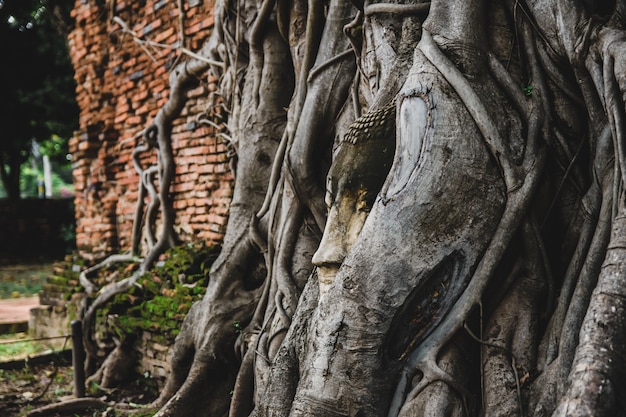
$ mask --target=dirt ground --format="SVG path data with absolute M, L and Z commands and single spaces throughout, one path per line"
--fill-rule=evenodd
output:
M 13 369 L 0 369 L 0 416 L 27 416 L 35 410 L 50 404 L 73 399 L 73 374 L 70 357 L 67 353 L 58 357 L 55 363 L 53 356 L 43 364 L 31 364 Z M 138 376 L 135 380 L 129 382 L 120 388 L 106 391 L 95 386 L 87 387 L 87 396 L 99 399 L 110 406 L 57 413 L 45 414 L 51 416 L 63 417 L 90 416 L 124 416 L 130 414 L 120 406 L 112 406 L 116 404 L 135 405 L 147 404 L 156 397 L 157 390 L 153 381 Z M 135 407 L 139 413 L 141 408 Z
M 130 408 L 134 417 L 150 416 L 154 413 L 142 411 L 140 406 L 150 403 L 158 395 L 158 388 L 154 379 L 140 375 L 136 375 L 121 387 L 111 390 L 105 390 L 94 384 L 86 387 L 87 397 L 100 403 L 97 408 L 84 408 L 61 412 L 37 413 L 43 407 L 62 402 L 68 403 L 75 399 L 73 392 L 73 370 L 71 364 L 71 350 L 48 355 L 34 356 L 27 360 L 11 360 L 15 357 L 22 359 L 26 355 L 4 355 L 0 361 L 0 417 L 46 416 L 67 417 L 104 417 L 131 415 Z M 13 264 L 0 259 L 0 302 L 3 306 L 0 310 L 1 323 L 26 322 L 31 308 L 39 303 L 37 294 L 41 289 L 46 276 L 51 273 L 52 263 L 45 262 Z M 12 334 L 2 335 L 2 340 L 11 338 Z M 14 338 L 19 339 L 20 334 L 16 333 Z

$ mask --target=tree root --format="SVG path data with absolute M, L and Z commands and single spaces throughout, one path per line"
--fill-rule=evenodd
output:
M 88 297 L 84 297 L 79 308 L 79 317 L 81 317 L 83 322 L 83 342 L 87 355 L 87 369 L 93 369 L 98 355 L 98 349 L 92 335 L 95 310 L 112 298 L 115 294 L 125 291 L 134 284 L 138 276 L 138 271 L 133 276 L 105 287 L 92 304 L 87 307 Z M 81 272 L 79 276 L 79 281 L 89 296 L 97 292 L 97 287 L 88 278 L 99 270 L 112 267 L 114 264 L 122 262 L 138 262 L 139 258 L 129 254 L 116 254 L 109 257 L 103 261 Z
M 264 67 L 263 40 L 264 36 L 264 32 L 267 28 L 267 24 L 276 1 L 277 0 L 263 0 L 258 11 L 258 15 L 253 24 L 250 31 L 250 64 L 253 81 L 252 84 L 252 105 L 256 108 L 259 106 L 262 71 Z
M 593 234 L 592 240 L 579 274 L 576 278 L 576 286 L 570 298 L 576 302 L 568 302 L 562 325 L 555 330 L 558 336 L 556 340 L 558 347 L 558 354 L 551 363 L 547 365 L 544 371 L 534 384 L 539 394 L 536 405 L 534 405 L 535 415 L 542 416 L 551 414 L 560 398 L 564 395 L 566 389 L 564 382 L 570 372 L 576 349 L 579 343 L 579 332 L 589 305 L 592 293 L 597 283 L 597 277 L 604 259 L 611 232 L 612 192 L 612 181 L 605 181 L 598 225 Z M 612 173 L 606 175 L 612 179 Z
M 407 397 L 399 414 L 400 417 L 406 417 L 418 415 L 426 417 L 438 416 L 455 417 L 465 417 L 471 415 L 469 403 L 473 395 L 465 388 L 470 381 L 472 373 L 469 368 L 469 363 L 462 346 L 467 346 L 467 341 L 458 337 L 444 348 L 438 360 L 438 370 L 433 373 L 429 372 L 422 374 L 419 381 Z
M 101 269 L 110 268 L 113 264 L 123 262 L 136 262 L 140 259 L 130 254 L 118 254 L 110 256 L 103 261 L 87 269 L 82 271 L 79 275 L 79 281 L 85 290 L 88 295 L 90 295 L 96 292 L 97 288 L 89 279 L 89 277 Z
M 305 98 L 302 103 L 302 114 L 313 114 L 314 109 L 324 109 L 313 117 L 299 118 L 298 123 L 284 166 L 287 170 L 287 176 L 301 204 L 310 211 L 320 232 L 324 229 L 326 214 L 324 199 L 325 192 L 319 187 L 317 169 L 313 163 L 332 142 L 332 126 L 348 95 L 356 70 L 356 65 L 349 40 L 344 36 L 342 28 L 325 27 L 320 46 L 314 63 L 322 72 L 317 71 L 314 67 L 304 80 L 298 80 L 306 84 L 307 78 L 311 77 L 311 83 L 303 93 Z M 351 4 L 332 1 L 329 7 L 329 21 L 351 21 L 354 9 Z M 327 66 L 326 61 L 332 61 L 332 66 Z M 332 89 L 325 88 L 328 85 L 333 85 Z M 297 98 L 302 93 L 297 91 Z
M 522 389 L 527 387 L 531 376 L 536 374 L 537 364 L 537 355 L 536 347 L 540 339 L 541 317 L 551 312 L 550 303 L 546 302 L 551 296 L 549 290 L 546 298 L 546 291 L 551 287 L 549 266 L 543 263 L 545 255 L 542 242 L 538 234 L 535 222 L 531 214 L 520 228 L 519 235 L 521 243 L 510 248 L 523 268 L 513 268 L 512 273 L 511 285 L 504 288 L 505 292 L 489 299 L 498 300 L 497 305 L 491 313 L 485 332 L 481 337 L 487 341 L 478 340 L 482 345 L 482 368 L 485 376 L 483 391 L 483 411 L 486 415 L 517 416 L 523 417 L 526 413 L 525 394 Z M 510 382 L 511 377 L 515 382 L 514 388 Z M 510 364 L 510 371 L 505 367 Z
M 601 417 L 617 415 L 623 408 L 623 400 L 620 396 L 620 387 L 623 383 L 624 357 L 624 334 L 620 332 L 626 310 L 625 291 L 624 251 L 626 247 L 626 214 L 622 204 L 620 213 L 615 219 L 607 255 L 588 310 L 581 329 L 582 340 L 578 346 L 568 381 L 568 388 L 553 416 L 575 416 L 592 415 Z
M 369 16 L 375 14 L 387 13 L 403 15 L 422 14 L 428 13 L 430 6 L 430 2 L 428 2 L 417 4 L 404 4 L 384 3 L 380 3 L 370 4 L 364 8 L 364 12 L 365 16 Z
M 110 404 L 100 399 L 94 398 L 75 398 L 62 402 L 48 405 L 32 410 L 25 415 L 28 417 L 33 417 L 54 416 L 63 413 L 76 413 L 94 409 L 101 410 L 110 407 Z
M 612 37 L 610 32 L 593 31 L 595 23 L 590 21 L 586 29 L 581 29 L 587 17 L 578 18 L 575 8 L 581 5 L 574 2 L 567 16 L 555 16 L 555 20 L 579 23 L 563 29 L 567 34 L 536 28 L 554 17 L 549 16 L 531 21 L 531 9 L 544 7 L 510 0 L 507 5 L 514 21 L 506 40 L 519 48 L 521 63 L 513 62 L 514 68 L 511 72 L 496 59 L 506 47 L 500 46 L 499 55 L 488 53 L 486 62 L 482 62 L 484 55 L 477 53 L 472 59 L 481 60 L 476 69 L 484 70 L 483 64 L 488 64 L 487 80 L 473 80 L 464 74 L 478 74 L 469 69 L 476 63 L 463 54 L 454 63 L 446 54 L 453 55 L 465 47 L 470 51 L 484 52 L 489 46 L 473 47 L 471 37 L 484 30 L 464 30 L 462 18 L 446 24 L 445 19 L 455 19 L 454 12 L 476 10 L 488 3 L 457 1 L 458 9 L 444 2 L 433 2 L 433 12 L 426 27 L 442 26 L 430 33 L 425 29 L 416 56 L 427 59 L 438 72 L 437 83 L 447 79 L 446 88 L 454 90 L 475 123 L 472 130 L 486 161 L 490 156 L 496 161 L 507 192 L 505 205 L 498 199 L 497 213 L 491 218 L 500 220 L 489 225 L 490 234 L 495 229 L 493 236 L 483 235 L 480 248 L 472 259 L 472 270 L 463 276 L 463 286 L 446 307 L 445 315 L 432 317 L 423 333 L 413 334 L 408 345 L 403 341 L 397 343 L 403 350 L 401 355 L 393 356 L 393 364 L 382 379 L 395 380 L 400 373 L 395 393 L 386 392 L 379 397 L 386 400 L 392 395 L 389 416 L 430 415 L 423 411 L 424 404 L 442 404 L 421 400 L 429 393 L 443 393 L 442 398 L 470 397 L 465 371 L 446 367 L 457 358 L 447 356 L 450 348 L 462 333 L 461 328 L 474 314 L 476 306 L 481 305 L 486 291 L 492 290 L 502 296 L 490 309 L 488 330 L 493 333 L 489 336 L 467 332 L 482 345 L 481 351 L 492 356 L 481 362 L 481 369 L 489 367 L 486 378 L 490 380 L 481 389 L 495 388 L 488 399 L 483 399 L 483 413 L 489 414 L 500 403 L 492 398 L 504 392 L 505 413 L 524 415 L 527 406 L 539 416 L 551 414 L 557 403 L 561 401 L 557 414 L 567 414 L 580 399 L 590 404 L 598 398 L 607 398 L 608 409 L 614 409 L 621 400 L 615 398 L 613 391 L 625 377 L 606 366 L 612 361 L 619 362 L 619 369 L 623 369 L 622 357 L 604 355 L 599 361 L 594 353 L 606 347 L 606 339 L 621 342 L 620 335 L 613 334 L 626 314 L 626 307 L 622 306 L 624 285 L 618 259 L 608 259 L 612 254 L 622 259 L 625 243 L 616 238 L 600 271 L 601 263 L 607 253 L 607 242 L 613 226 L 613 232 L 624 219 L 615 217 L 621 200 L 623 183 L 626 179 L 626 148 L 623 143 L 626 133 L 626 117 L 620 92 L 625 83 L 622 70 L 626 65 L 620 61 L 623 36 Z M 363 409 L 346 411 L 340 401 L 333 405 L 334 394 L 344 395 L 341 390 L 328 390 L 325 398 L 314 398 L 317 392 L 307 391 L 307 378 L 315 380 L 314 389 L 326 389 L 329 375 L 321 372 L 330 370 L 335 353 L 342 351 L 338 356 L 351 353 L 348 346 L 337 343 L 348 331 L 365 333 L 381 331 L 374 343 L 393 333 L 393 329 L 345 328 L 344 317 L 328 319 L 334 313 L 332 301 L 343 300 L 339 285 L 343 285 L 344 294 L 353 289 L 351 280 L 361 278 L 358 272 L 333 287 L 339 295 L 317 304 L 310 287 L 301 297 L 299 291 L 302 279 L 298 280 L 296 268 L 304 270 L 308 267 L 302 260 L 308 255 L 308 247 L 301 251 L 310 235 L 302 237 L 310 229 L 320 232 L 325 222 L 324 208 L 321 204 L 319 160 L 328 156 L 333 135 L 342 133 L 331 131 L 336 125 L 337 113 L 342 114 L 342 122 L 352 113 L 341 113 L 350 88 L 369 81 L 354 79 L 353 50 L 362 61 L 358 34 L 361 15 L 365 16 L 365 25 L 369 17 L 382 13 L 409 17 L 417 21 L 417 17 L 429 13 L 431 3 L 409 4 L 378 3 L 365 5 L 362 1 L 343 2 L 336 1 L 300 0 L 301 11 L 308 3 L 306 36 L 302 37 L 302 27 L 296 28 L 297 34 L 291 34 L 289 18 L 297 13 L 288 9 L 293 5 L 283 0 L 263 0 L 237 1 L 237 21 L 225 23 L 235 8 L 233 2 L 224 0 L 217 6 L 215 35 L 209 43 L 217 50 L 216 42 L 231 49 L 223 54 L 233 59 L 221 84 L 232 96 L 223 98 L 232 102 L 232 120 L 238 121 L 232 131 L 233 147 L 240 151 L 240 168 L 247 164 L 237 177 L 237 185 L 245 187 L 245 194 L 259 194 L 266 197 L 259 209 L 257 196 L 250 196 L 250 201 L 234 197 L 228 227 L 228 253 L 221 256 L 219 265 L 211 271 L 211 281 L 205 298 L 194 306 L 186 319 L 172 356 L 173 371 L 161 396 L 153 405 L 162 407 L 159 416 L 200 414 L 224 415 L 230 405 L 230 417 L 257 415 L 313 414 L 332 415 L 340 411 L 357 415 L 369 413 Z M 153 125 L 145 129 L 146 148 L 137 147 L 136 152 L 158 148 L 158 166 L 141 171 L 140 199 L 150 194 L 152 202 L 146 211 L 145 234 L 149 249 L 139 271 L 131 277 L 103 289 L 85 316 L 85 322 L 91 329 L 95 311 L 117 293 L 128 289 L 175 240 L 169 185 L 173 177 L 173 157 L 168 135 L 174 117 L 185 103 L 181 94 L 191 77 L 210 65 L 197 54 L 199 63 L 193 62 L 188 66 L 177 66 L 171 75 L 172 92 L 170 100 L 157 116 Z M 533 218 L 543 206 L 545 194 L 539 194 L 540 181 L 553 173 L 552 167 L 546 167 L 547 145 L 553 147 L 557 169 L 564 170 L 556 195 L 549 205 L 547 218 L 553 219 L 552 209 L 560 210 L 559 204 L 571 196 L 575 203 L 563 208 L 577 220 L 583 219 L 582 224 L 575 224 L 572 241 L 563 252 L 550 246 L 548 251 Z M 246 184 L 248 172 L 256 157 L 241 137 L 242 133 L 254 135 L 254 140 L 260 142 L 268 137 L 275 141 L 274 131 L 282 138 L 269 175 L 269 187 L 263 195 L 261 186 Z M 278 61 L 295 72 L 296 91 L 289 104 L 287 128 L 274 122 L 273 129 L 258 126 L 268 120 L 267 113 L 282 121 L 284 112 L 277 116 L 276 108 L 283 110 L 286 103 L 279 100 L 275 85 L 264 85 L 271 77 L 265 77 L 265 73 L 275 75 Z M 574 141 L 564 133 L 582 126 L 584 122 L 570 124 L 569 115 L 560 114 L 559 106 L 565 106 L 568 98 L 573 105 L 586 104 L 589 119 L 590 140 Z M 495 282 L 494 277 L 503 277 L 503 259 L 507 259 L 521 234 L 523 251 L 529 258 L 515 257 L 517 268 L 501 282 Z M 553 63 L 556 57 L 579 61 L 571 74 L 561 76 Z M 391 75 L 384 82 L 377 99 L 386 94 L 390 100 L 402 82 Z M 586 58 L 578 56 L 576 41 L 580 40 L 582 49 L 604 35 L 605 43 Z M 534 85 L 534 92 L 522 94 L 512 74 L 523 72 Z M 239 41 L 242 33 L 250 34 L 250 66 L 238 62 L 239 52 L 244 56 L 245 45 Z M 505 98 L 505 120 L 491 116 L 499 104 L 485 101 L 494 98 Z M 535 369 L 540 376 L 530 386 L 532 390 L 545 389 L 543 393 L 526 392 L 524 382 Z M 553 283 L 549 275 L 554 264 L 559 268 L 567 266 L 564 278 Z M 262 257 L 267 267 L 263 289 L 259 288 L 261 278 L 249 279 L 246 275 L 260 274 Z M 89 294 L 97 293 L 97 288 L 88 280 L 89 270 L 81 275 L 81 281 Z M 164 232 L 157 239 L 153 230 L 159 208 Z M 593 321 L 599 318 L 615 327 L 605 332 L 594 332 L 600 325 Z M 449 36 L 451 48 L 441 51 L 436 41 Z M 292 54 L 288 58 L 270 53 L 271 49 L 287 50 L 287 42 Z M 534 298 L 515 312 L 509 310 L 525 296 Z M 139 229 L 133 232 L 132 254 L 138 253 Z M 555 33 L 555 39 L 542 38 L 546 45 L 538 45 L 535 36 L 541 37 L 543 33 Z M 325 320 L 332 321 L 326 326 L 310 323 L 322 314 L 326 314 Z M 230 328 L 233 320 L 246 327 L 242 334 Z M 347 29 L 354 29 L 358 36 L 347 41 L 343 37 Z M 590 340 L 578 341 L 581 323 Z M 365 315 L 374 313 L 360 310 L 359 300 L 348 306 Z M 608 130 L 601 131 L 607 120 L 612 128 L 613 150 Z M 550 292 L 546 306 L 542 305 L 546 281 Z M 540 330 L 544 332 L 538 353 L 534 351 Z M 592 174 L 585 173 L 587 158 L 593 161 Z M 357 407 L 367 406 L 371 398 L 357 399 Z M 336 333 L 321 335 L 308 333 L 328 329 Z M 379 388 L 373 383 L 365 389 L 369 395 Z M 360 97 L 354 96 L 355 113 L 360 109 Z M 232 404 L 228 398 L 227 391 L 235 384 Z M 557 1 L 556 9 L 566 7 L 568 1 Z M 565 255 L 552 264 L 549 255 Z M 591 97 L 593 86 L 590 80 L 594 80 L 598 95 Z M 240 359 L 229 349 L 234 345 L 240 352 Z M 493 369 L 502 364 L 506 370 L 499 374 Z M 278 24 L 274 28 L 273 11 L 276 7 Z M 155 176 L 162 180 L 158 191 L 154 183 Z M 332 370 L 341 369 L 343 363 L 336 361 Z M 353 3 L 359 11 L 353 20 L 354 9 L 347 4 Z M 236 28 L 236 36 L 228 32 L 228 25 Z M 571 190 L 562 186 L 566 180 L 571 180 Z M 568 385 L 563 385 L 564 375 L 570 373 Z M 239 88 L 247 69 L 245 88 Z M 495 175 L 489 178 L 492 186 L 499 178 Z M 311 366 L 326 361 L 327 368 Z M 528 16 L 518 20 L 518 10 Z M 596 392 L 598 388 L 607 389 L 609 394 Z M 555 310 L 551 303 L 559 293 Z M 559 196 L 562 188 L 571 195 Z M 381 102 L 371 101 L 370 106 L 374 108 Z M 618 9 L 623 10 L 625 1 L 620 1 Z M 261 390 L 267 395 L 258 402 Z M 594 281 L 601 272 L 602 283 Z M 464 111 L 462 120 L 471 122 Z M 478 34 L 490 36 L 490 29 Z M 499 86 L 495 94 L 487 89 Z M 503 375 L 504 386 L 499 385 L 502 381 L 495 379 Z M 359 394 L 348 393 L 342 400 Z M 623 18 L 617 14 L 614 18 L 623 23 Z M 571 208 L 577 205 L 582 207 L 581 212 Z M 585 64 L 590 74 L 582 74 Z M 408 292 L 421 288 L 401 288 Z M 363 378 L 379 378 L 372 373 Z M 515 386 L 505 385 L 515 378 Z M 575 36 L 578 30 L 586 32 L 581 36 Z M 581 85 L 566 79 L 569 75 Z M 558 123 L 552 123 L 551 117 L 559 118 Z M 534 199 L 540 200 L 535 212 Z M 344 26 L 341 35 L 336 26 Z M 428 124 L 436 124 L 429 115 Z M 344 269 L 360 267 L 356 263 Z M 450 33 L 441 33 L 443 28 L 448 28 Z M 380 407 L 386 407 L 386 403 L 379 400 Z M 324 24 L 342 20 L 341 24 Z M 469 41 L 460 38 L 467 33 Z M 591 184 L 585 193 L 587 179 Z M 307 373 L 314 367 L 318 373 Z M 392 66 L 385 62 L 385 71 Z M 559 130 L 559 121 L 566 126 Z M 321 347 L 323 354 L 313 350 Z M 550 180 L 545 193 L 553 184 Z M 546 73 L 550 78 L 550 85 L 546 80 Z M 254 108 L 243 110 L 237 106 Z M 360 317 L 354 323 L 362 324 Z M 372 70 L 371 79 L 377 77 Z M 320 340 L 328 342 L 322 347 Z M 466 57 L 468 62 L 458 62 Z M 548 317 L 547 329 L 543 328 Z M 351 260 L 363 260 L 355 256 Z M 354 377 L 348 374 L 346 381 Z M 551 103 L 554 95 L 559 97 Z M 304 27 L 300 19 L 297 24 Z M 295 392 L 302 393 L 301 399 Z

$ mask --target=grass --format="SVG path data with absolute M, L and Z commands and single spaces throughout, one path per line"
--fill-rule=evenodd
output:
M 21 359 L 34 356 L 53 352 L 49 345 L 44 342 L 46 341 L 32 341 L 27 333 L 16 333 L 14 334 L 0 335 L 0 362 L 4 362 Z
M 0 299 L 16 298 L 26 296 L 31 296 L 35 295 L 41 291 L 46 277 L 51 274 L 52 268 L 51 264 L 47 264 L 20 265 L 4 266 L 0 266 Z

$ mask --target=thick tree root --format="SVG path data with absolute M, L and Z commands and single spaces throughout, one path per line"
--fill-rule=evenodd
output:
M 205 299 L 192 307 L 173 351 L 171 373 L 160 398 L 153 405 L 161 408 L 158 416 L 216 415 L 293 416 L 377 415 L 402 416 L 523 415 L 528 412 L 537 417 L 556 415 L 614 415 L 626 406 L 617 391 L 626 383 L 622 327 L 626 319 L 624 218 L 617 215 L 626 176 L 626 120 L 622 92 L 626 88 L 622 0 L 611 20 L 587 19 L 582 3 L 563 0 L 505 1 L 489 18 L 502 14 L 502 20 L 476 26 L 474 20 L 492 4 L 482 0 L 384 3 L 327 1 L 223 0 L 216 7 L 216 28 L 208 52 L 230 58 L 221 82 L 231 107 L 233 148 L 239 152 L 236 195 L 233 199 L 224 254 L 213 271 Z M 329 156 L 333 139 L 353 112 L 340 107 L 368 102 L 370 109 L 388 103 L 408 77 L 389 73 L 412 59 L 417 60 L 410 80 L 419 86 L 398 102 L 400 143 L 389 185 L 370 213 L 369 223 L 328 292 L 319 298 L 313 278 L 298 299 L 313 235 L 325 226 L 319 159 Z M 171 77 L 172 95 L 144 136 L 150 148 L 159 147 L 159 167 L 142 173 L 141 196 L 152 195 L 145 232 L 150 248 L 140 270 L 146 270 L 173 240 L 170 186 L 173 162 L 168 134 L 172 119 L 185 102 L 180 95 L 193 72 L 208 68 L 207 62 L 176 68 Z M 481 306 L 480 331 L 482 411 L 474 410 L 462 400 L 475 395 L 477 343 L 469 360 L 453 348 L 467 322 L 475 318 L 476 306 Z M 257 169 L 255 144 L 282 137 L 270 175 Z M 559 219 L 554 229 L 573 227 L 564 250 L 534 223 L 544 207 L 549 207 L 544 220 Z M 416 21 L 428 14 L 421 43 L 385 44 L 384 37 L 398 37 L 400 31 L 393 15 L 403 16 L 402 36 L 419 38 Z M 86 315 L 90 328 L 95 310 L 117 292 L 132 286 L 135 276 L 102 291 Z M 271 78 L 295 81 L 296 89 L 284 121 L 287 94 Z M 150 225 L 160 207 L 165 231 L 157 240 Z M 376 20 L 382 33 L 361 37 L 359 30 Z M 397 52 L 398 62 L 383 62 L 377 54 L 385 48 Z M 573 105 L 587 106 L 589 120 L 574 121 L 580 114 Z M 455 212 L 457 202 L 466 202 L 476 213 Z M 482 334 L 482 303 L 487 304 L 486 334 Z M 155 174 L 164 179 L 158 192 L 151 182 Z M 468 180 L 477 182 L 465 189 L 449 186 Z M 371 254 L 388 253 L 381 267 Z M 419 109 L 424 123 L 411 123 Z M 84 276 L 87 292 L 97 292 Z M 364 78 L 353 80 L 355 67 Z M 400 47 L 412 50 L 401 58 Z M 352 86 L 353 102 L 345 101 Z M 502 266 L 512 258 L 516 267 Z M 232 403 L 227 391 L 235 386 Z M 133 232 L 133 252 L 139 233 Z M 507 53 L 516 56 L 504 65 Z
M 626 341 L 623 329 L 626 313 L 626 265 L 624 264 L 626 244 L 626 212 L 622 203 L 620 214 L 615 218 L 608 250 L 597 285 L 593 293 L 581 330 L 581 340 L 578 346 L 567 384 L 567 390 L 554 414 L 555 417 L 592 415 L 600 417 L 617 415 L 623 411 L 624 400 L 620 393 L 625 381 L 623 370 L 626 365 L 624 362 Z

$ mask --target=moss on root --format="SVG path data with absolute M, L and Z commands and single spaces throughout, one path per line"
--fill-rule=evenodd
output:
M 188 243 L 173 248 L 167 251 L 160 262 L 149 272 L 145 274 L 137 281 L 138 285 L 133 287 L 130 291 L 116 295 L 111 303 L 98 311 L 98 322 L 106 321 L 119 338 L 123 338 L 127 335 L 135 334 L 139 331 L 150 331 L 157 342 L 167 345 L 172 343 L 179 332 L 184 318 L 194 302 L 200 300 L 205 293 L 208 280 L 208 272 L 212 263 L 219 253 L 219 247 Z

